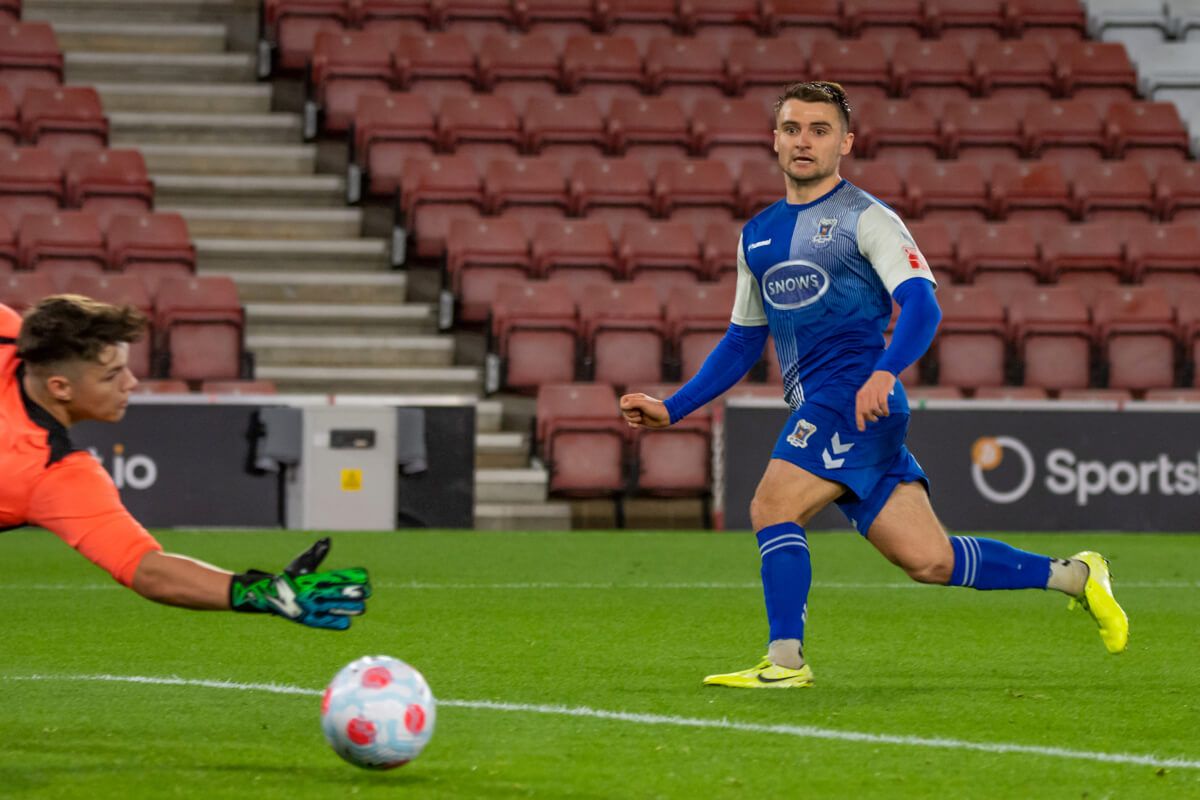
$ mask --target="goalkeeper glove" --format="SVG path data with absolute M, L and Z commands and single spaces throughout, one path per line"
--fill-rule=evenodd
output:
M 314 571 L 329 551 L 331 541 L 324 537 L 295 559 L 278 576 L 255 569 L 233 576 L 230 585 L 230 606 L 235 611 L 251 613 L 272 613 L 310 627 L 328 629 L 344 630 L 350 627 L 350 617 L 364 614 L 365 600 L 372 594 L 367 569 L 356 568 L 319 572 Z

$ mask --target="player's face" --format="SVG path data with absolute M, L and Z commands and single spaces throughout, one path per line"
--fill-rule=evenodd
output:
M 106 346 L 100 353 L 96 361 L 79 365 L 70 377 L 71 395 L 66 407 L 73 423 L 85 420 L 96 420 L 108 422 L 118 422 L 125 414 L 130 392 L 139 383 L 128 367 L 129 343 L 119 343 Z
M 812 103 L 790 98 L 781 108 L 776 120 L 777 126 L 774 132 L 774 148 L 778 155 L 779 164 L 791 183 L 802 186 L 815 184 L 836 175 L 841 156 L 849 154 L 854 135 L 845 131 L 838 109 L 831 103 Z

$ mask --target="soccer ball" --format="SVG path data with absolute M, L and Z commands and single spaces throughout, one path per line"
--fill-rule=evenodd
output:
M 324 693 L 322 704 L 322 728 L 326 739 L 334 751 L 347 762 L 368 769 L 390 769 L 404 765 L 416 758 L 428 743 L 434 730 L 436 713 L 435 700 L 425 679 L 417 670 L 395 658 L 379 655 L 359 658 L 339 671 Z

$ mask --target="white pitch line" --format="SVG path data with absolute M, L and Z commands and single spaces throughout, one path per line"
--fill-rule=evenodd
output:
M 975 742 L 948 738 L 882 734 L 779 724 L 742 723 L 725 719 L 708 719 L 594 709 L 590 707 L 461 700 L 437 700 L 440 706 L 463 708 L 590 718 L 640 724 L 729 730 L 741 732 L 782 735 L 803 738 L 972 751 L 999 754 L 1013 753 L 1106 763 L 1127 764 L 1160 768 L 1200 769 L 1200 760 L 1191 758 L 1173 758 L 1127 753 L 1110 753 L 1007 743 Z M 239 683 L 229 681 L 111 675 L 35 675 L 7 676 L 2 680 L 89 681 L 104 681 L 173 686 L 189 686 L 294 695 L 319 696 L 322 690 L 271 683 Z
M 545 582 L 474 583 L 378 582 L 372 585 L 378 589 L 423 590 L 536 590 L 559 589 L 594 590 L 655 589 L 717 589 L 736 590 L 761 589 L 761 582 L 665 582 L 661 583 Z M 813 584 L 813 589 L 860 590 L 926 589 L 927 585 L 909 581 L 889 583 L 847 582 L 817 582 Z M 117 583 L 104 584 L 8 584 L 3 587 L 11 591 L 86 591 L 123 589 Z M 1122 582 L 1115 584 L 1115 589 L 1200 589 L 1200 581 L 1182 582 Z

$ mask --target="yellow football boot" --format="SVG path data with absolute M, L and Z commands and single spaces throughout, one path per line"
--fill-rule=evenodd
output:
M 768 658 L 764 657 L 762 661 L 753 668 L 733 673 L 709 675 L 703 679 L 703 685 L 743 688 L 800 688 L 813 686 L 814 680 L 813 672 L 810 666 L 806 664 L 799 669 L 791 669 L 774 665 Z
M 1083 561 L 1089 568 L 1089 574 L 1083 592 L 1069 601 L 1068 609 L 1081 607 L 1089 612 L 1098 625 L 1101 638 L 1110 654 L 1119 654 L 1126 649 L 1129 633 L 1128 617 L 1114 597 L 1111 585 L 1111 576 L 1107 560 L 1094 551 L 1083 551 L 1071 557 Z

